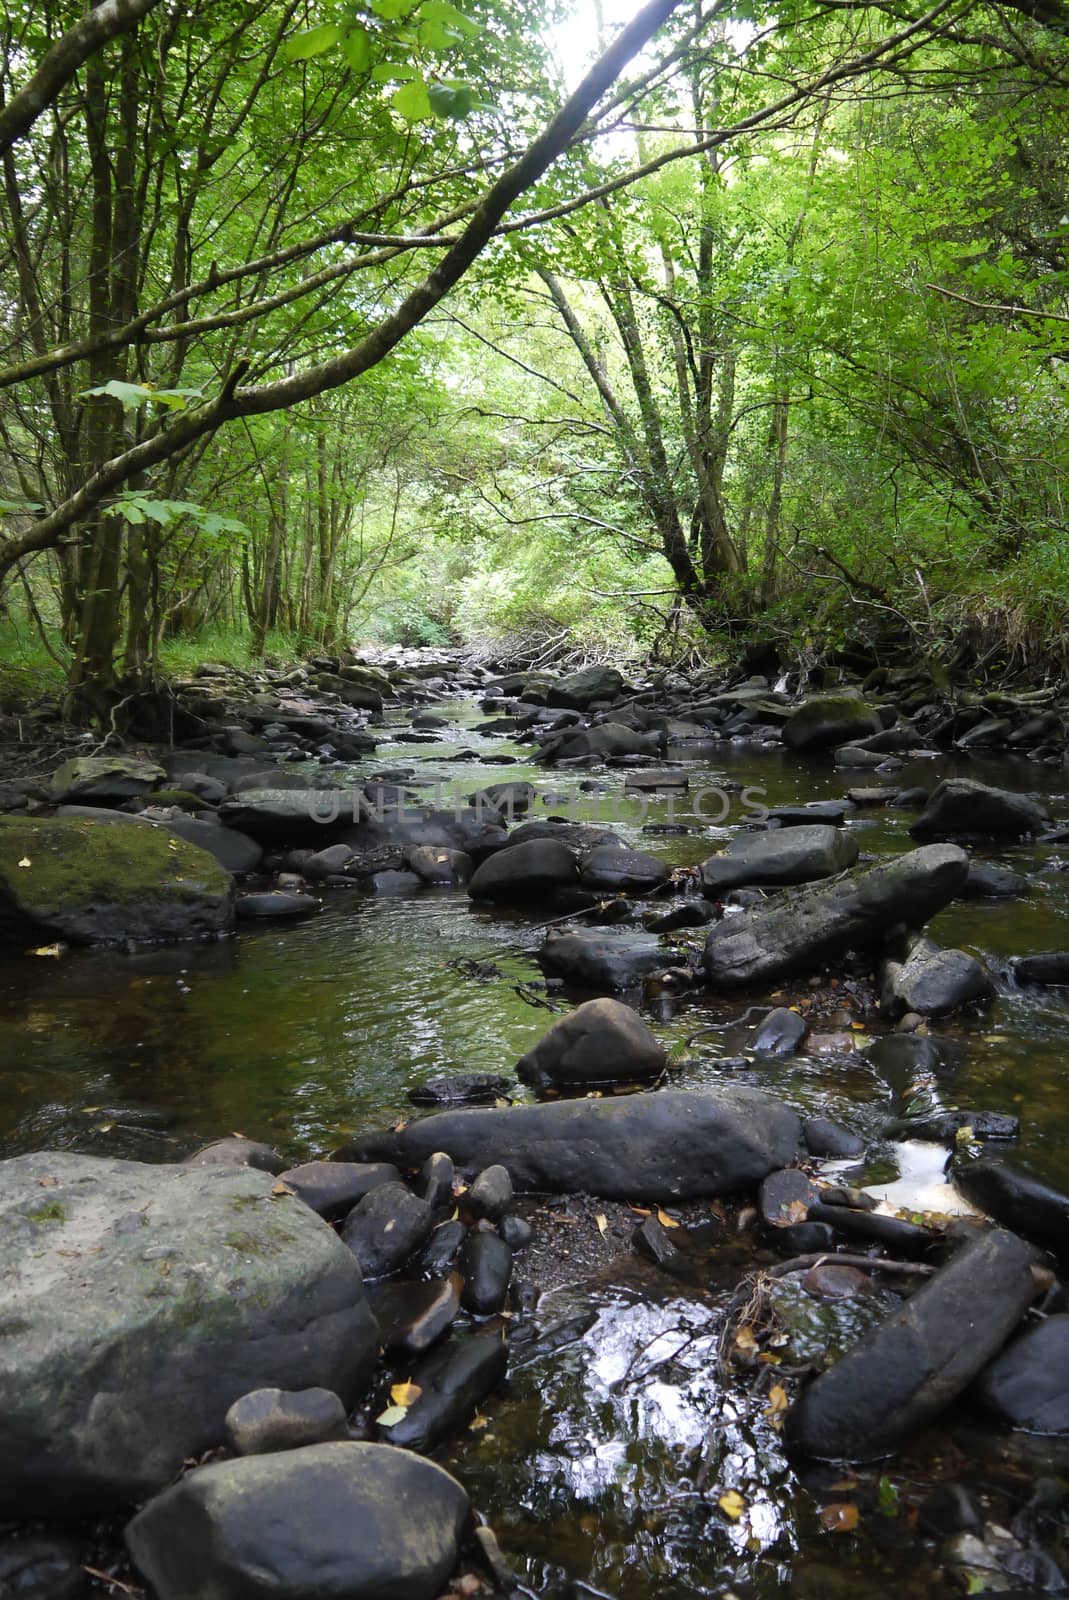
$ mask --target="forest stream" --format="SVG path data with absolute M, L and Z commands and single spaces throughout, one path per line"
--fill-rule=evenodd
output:
M 632 1252 L 611 1209 L 618 1248 L 570 1267 L 567 1238 L 601 1203 L 560 1197 L 526 1202 L 524 1215 L 555 1238 L 555 1271 L 525 1295 L 524 1255 L 516 1257 L 508 1383 L 484 1401 L 474 1424 L 437 1453 L 494 1528 L 522 1592 L 551 1600 L 691 1600 L 695 1596 L 936 1597 L 992 1587 L 1023 1594 L 1044 1589 L 1043 1480 L 1066 1464 L 1065 1442 L 999 1432 L 961 1403 L 891 1460 L 861 1468 L 809 1467 L 788 1461 L 775 1412 L 749 1374 L 723 1362 L 722 1344 L 743 1275 L 754 1269 L 752 1219 L 731 1206 L 689 1207 L 674 1235 L 687 1267 L 674 1277 Z M 239 938 L 166 948 L 68 950 L 58 959 L 8 954 L 0 967 L 0 1022 L 6 1062 L 0 1086 L 0 1156 L 61 1149 L 153 1163 L 179 1161 L 202 1144 L 237 1132 L 276 1147 L 293 1163 L 324 1157 L 362 1130 L 412 1115 L 407 1091 L 428 1078 L 456 1072 L 507 1074 L 578 992 L 547 992 L 535 956 L 545 917 L 470 901 L 463 889 L 402 887 L 397 893 L 329 893 L 320 914 L 298 923 L 245 926 Z M 872 1034 L 871 989 L 848 976 L 818 994 L 805 981 L 742 997 L 662 990 L 634 1001 L 671 1054 L 679 1089 L 743 1082 L 772 1092 L 801 1114 L 830 1116 L 863 1136 L 865 1158 L 816 1161 L 817 1172 L 862 1187 L 904 1178 L 939 1182 L 946 1154 L 940 1145 L 897 1144 L 885 1134 L 891 1093 L 864 1053 Z M 1015 1164 L 1060 1189 L 1069 1189 L 1069 1095 L 1064 1070 L 1069 990 L 1017 987 L 1009 958 L 1069 944 L 1069 847 L 1025 843 L 978 853 L 1029 877 L 1024 899 L 955 901 L 932 921 L 933 937 L 982 957 L 998 982 L 990 1007 L 929 1025 L 943 1049 L 940 1103 L 1019 1116 Z M 531 814 L 599 821 L 674 867 L 699 864 L 748 824 L 742 792 L 768 806 L 837 798 L 856 780 L 823 757 L 728 744 L 671 754 L 690 779 L 689 793 L 624 794 L 624 772 L 604 769 L 545 771 L 522 744 L 474 729 L 485 713 L 467 699 L 434 706 L 447 722 L 432 748 L 394 742 L 404 726 L 395 711 L 374 755 L 339 774 L 345 783 L 383 771 L 456 794 L 497 782 L 531 781 L 541 794 Z M 908 761 L 894 781 L 904 788 L 958 775 L 1043 797 L 1057 819 L 1069 815 L 1065 772 L 1022 761 L 944 756 Z M 795 1351 L 848 1341 L 886 1311 L 884 1290 L 835 1305 L 783 1291 Z M 754 1056 L 754 1026 L 771 1003 L 812 1008 L 812 1032 L 797 1056 Z M 909 848 L 909 810 L 861 806 L 846 820 L 865 861 Z M 959 1556 L 936 1542 L 943 1484 L 967 1491 L 986 1516 L 986 1534 L 946 1525 Z M 723 785 L 730 809 L 718 824 L 694 816 L 694 797 Z M 1020 1556 L 999 1568 L 991 1547 Z

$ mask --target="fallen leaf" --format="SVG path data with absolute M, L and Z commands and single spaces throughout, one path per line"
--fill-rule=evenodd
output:
M 854 1531 L 858 1527 L 859 1515 L 856 1503 L 832 1503 L 822 1508 L 819 1514 L 819 1519 L 825 1531 L 833 1533 L 842 1533 Z
M 43 957 L 60 958 L 66 947 L 60 943 L 56 943 L 51 945 L 43 946 L 33 949 L 28 953 L 37 957 Z
M 661 1208 L 657 1207 L 657 1218 L 661 1225 L 671 1229 L 680 1227 L 681 1225 L 678 1220 L 673 1218 Z
M 745 1353 L 751 1353 L 757 1350 L 757 1343 L 752 1326 L 744 1325 L 736 1331 L 734 1342 L 736 1348 Z
M 485 1415 L 477 1413 L 471 1420 L 468 1427 L 473 1431 L 479 1431 L 484 1429 L 488 1426 L 489 1420 Z
M 283 1182 L 279 1182 L 274 1185 L 271 1192 L 275 1196 L 290 1196 L 294 1195 L 295 1191 Z
M 650 1209 L 632 1203 L 628 1203 L 628 1208 L 634 1213 L 643 1217 L 648 1217 L 653 1214 Z
M 39 1179 L 38 1182 L 40 1187 L 53 1187 L 58 1186 L 59 1181 L 55 1176 L 46 1175 Z
M 421 1387 L 411 1382 L 402 1382 L 392 1386 L 390 1390 L 390 1396 L 393 1403 L 397 1406 L 407 1409 L 419 1399 L 422 1393 Z
M 17 864 L 18 868 L 30 868 L 32 864 L 30 857 L 21 858 Z
M 407 1407 L 392 1405 L 384 1410 L 375 1420 L 378 1425 L 386 1427 L 391 1427 L 402 1421 L 407 1414 Z
M 603 1237 L 607 1234 L 608 1228 L 608 1222 L 605 1214 L 599 1214 L 594 1218 L 599 1231 Z
M 800 1199 L 795 1199 L 781 1209 L 786 1222 L 791 1224 L 804 1222 L 808 1221 L 808 1206 L 806 1202 Z
M 719 1498 L 718 1505 L 731 1520 L 737 1521 L 743 1516 L 747 1509 L 747 1504 L 744 1498 L 735 1490 L 729 1490 Z
M 112 1131 L 114 1124 L 111 1122 L 103 1122 L 94 1126 L 91 1131 L 99 1133 L 104 1133 Z
M 768 1351 L 761 1351 L 758 1356 L 758 1360 L 766 1364 L 777 1365 L 781 1364 L 783 1359 L 780 1355 L 774 1354 Z
M 773 1384 L 769 1391 L 769 1403 L 765 1410 L 765 1415 L 770 1418 L 773 1427 L 778 1429 L 782 1423 L 783 1417 L 789 1406 L 789 1398 L 785 1389 L 781 1384 Z

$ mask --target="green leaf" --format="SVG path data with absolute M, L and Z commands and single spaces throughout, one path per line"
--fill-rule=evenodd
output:
M 468 115 L 472 109 L 473 101 L 472 91 L 466 86 L 451 86 L 441 83 L 433 83 L 428 86 L 427 91 L 429 103 L 434 114 L 442 118 L 460 119 Z
M 323 23 L 312 29 L 288 38 L 284 45 L 284 53 L 289 61 L 301 61 L 313 58 L 332 48 L 343 37 L 340 25 L 332 23 Z
M 411 14 L 417 8 L 418 0 L 371 0 L 371 8 L 374 13 L 387 21 L 401 20 Z
M 147 403 L 153 397 L 154 391 L 145 385 L 129 383 L 118 379 L 114 379 L 101 386 L 81 392 L 80 398 L 107 396 L 119 400 L 126 412 L 132 411 Z
M 441 23 L 461 34 L 471 36 L 482 32 L 481 28 L 448 0 L 426 0 L 420 10 L 420 22 L 429 21 Z
M 393 106 L 405 120 L 413 123 L 429 119 L 433 114 L 427 86 L 421 79 L 415 79 L 398 90 L 392 97 Z
M 366 30 L 359 26 L 354 26 L 342 36 L 342 53 L 349 68 L 355 72 L 360 73 L 367 71 L 371 64 L 371 45 L 369 36 Z
M 40 503 L 18 499 L 8 499 L 0 497 L 0 515 L 7 514 L 16 514 L 42 511 L 43 507 Z

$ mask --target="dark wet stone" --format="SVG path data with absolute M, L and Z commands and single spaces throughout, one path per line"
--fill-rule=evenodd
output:
M 183 1164 L 201 1167 L 214 1166 L 247 1166 L 275 1175 L 281 1174 L 285 1169 L 285 1161 L 270 1146 L 235 1135 L 215 1142 L 200 1149 L 185 1159 Z
M 612 701 L 619 697 L 625 681 L 617 668 L 594 666 L 576 671 L 549 685 L 547 689 L 547 704 L 581 711 L 586 709 L 596 701 Z
M 784 744 L 793 750 L 809 750 L 826 749 L 880 731 L 881 722 L 876 710 L 861 698 L 843 694 L 810 697 L 795 709 L 784 723 L 782 735 Z
M 0 1597 L 4 1600 L 71 1600 L 84 1594 L 88 1587 L 89 1578 L 81 1563 L 84 1558 L 81 1546 L 73 1540 L 44 1534 L 16 1534 L 0 1542 Z
M 413 1104 L 423 1106 L 443 1106 L 467 1104 L 486 1104 L 514 1092 L 516 1086 L 512 1078 L 497 1075 L 464 1073 L 430 1080 L 407 1091 L 407 1097 Z
M 1060 1253 L 1069 1252 L 1069 1195 L 1059 1191 L 1026 1173 L 994 1160 L 982 1159 L 975 1162 L 964 1162 L 954 1168 L 954 1178 L 962 1193 L 974 1204 L 1005 1226 Z
M 239 1455 L 259 1455 L 349 1438 L 346 1410 L 340 1398 L 330 1390 L 317 1388 L 295 1391 L 267 1388 L 249 1392 L 230 1406 L 223 1422 L 230 1447 Z
M 872 1282 L 867 1273 L 859 1269 L 846 1265 L 838 1265 L 832 1261 L 811 1267 L 802 1279 L 802 1288 L 814 1297 L 830 1301 L 855 1298 L 872 1292 Z
M 968 876 L 959 893 L 960 899 L 1001 899 L 1022 897 L 1029 892 L 1030 884 L 1024 876 L 1000 865 L 972 860 Z
M 484 1333 L 460 1339 L 451 1337 L 413 1370 L 410 1380 L 422 1390 L 419 1397 L 408 1409 L 405 1418 L 391 1427 L 379 1426 L 378 1433 L 383 1440 L 411 1451 L 428 1451 L 469 1422 L 480 1404 L 504 1379 L 508 1358 L 507 1346 L 499 1333 Z
M 457 1268 L 464 1281 L 460 1301 L 466 1309 L 478 1315 L 488 1315 L 501 1309 L 505 1302 L 511 1277 L 512 1265 L 512 1250 L 500 1235 L 492 1231 L 472 1230 L 462 1246 L 457 1259 Z
M 463 1170 L 476 1171 L 495 1159 L 508 1168 L 516 1190 L 598 1194 L 625 1200 L 660 1200 L 726 1193 L 750 1187 L 796 1155 L 800 1137 L 799 1118 L 780 1101 L 748 1086 L 732 1084 L 701 1091 L 662 1090 L 617 1097 L 446 1112 L 410 1123 L 402 1129 L 369 1133 L 350 1147 L 367 1159 L 391 1159 L 400 1166 L 420 1165 L 433 1150 L 446 1149 Z
M 537 838 L 524 843 L 510 845 L 496 852 L 481 863 L 468 884 L 468 894 L 473 900 L 521 901 L 546 897 L 558 888 L 578 883 L 579 866 L 576 854 L 557 839 Z
M 508 1215 L 500 1219 L 498 1226 L 498 1232 L 507 1245 L 515 1252 L 527 1247 L 534 1241 L 535 1231 L 531 1224 L 524 1219 L 514 1215 Z
M 758 1208 L 764 1223 L 770 1227 L 782 1227 L 807 1220 L 809 1206 L 817 1203 L 821 1190 L 800 1168 L 791 1167 L 770 1173 L 762 1182 L 758 1196 Z
M 944 1410 L 984 1367 L 1022 1317 L 1034 1294 L 1029 1247 L 1014 1235 L 998 1229 L 967 1246 L 897 1310 L 805 1389 L 786 1416 L 785 1437 L 793 1451 L 822 1460 L 866 1461 L 879 1459 Z
M 993 997 L 994 985 L 990 973 L 977 959 L 961 949 L 943 949 L 928 938 L 919 938 L 902 961 L 888 958 L 880 966 L 881 1010 L 891 1020 L 908 1013 L 938 1017 L 947 1015 L 967 1005 L 985 1003 Z
M 960 1130 L 969 1127 L 975 1139 L 1013 1141 L 1019 1137 L 1020 1125 L 1018 1117 L 1009 1114 L 980 1110 L 935 1111 L 928 1115 L 897 1119 L 884 1127 L 884 1132 L 895 1137 L 925 1140 L 953 1145 Z
M 361 878 L 360 885 L 366 892 L 378 895 L 398 894 L 399 895 L 412 893 L 422 887 L 424 880 L 412 872 L 395 869 L 385 869 Z
M 660 858 L 638 851 L 621 849 L 611 846 L 601 846 L 589 852 L 581 861 L 580 880 L 583 886 L 599 891 L 643 894 L 652 892 L 668 880 L 670 869 L 667 863 Z
M 239 918 L 293 918 L 307 916 L 319 910 L 321 904 L 315 897 L 299 893 L 278 891 L 268 891 L 238 895 L 234 908 Z
M 953 836 L 992 836 L 1014 838 L 1041 833 L 1050 823 L 1050 814 L 1045 806 L 1029 796 L 992 787 L 964 778 L 949 778 L 940 783 L 932 793 L 925 809 L 910 830 L 915 838 L 926 839 Z
M 813 1222 L 799 1222 L 784 1226 L 766 1227 L 762 1233 L 762 1243 L 785 1259 L 796 1256 L 825 1252 L 833 1253 L 837 1243 L 833 1231 L 825 1224 Z
M 876 1038 L 864 1051 L 864 1060 L 872 1065 L 896 1095 L 900 1096 L 908 1092 L 917 1082 L 935 1074 L 942 1064 L 942 1054 L 937 1044 L 929 1036 L 913 1033 L 896 1033 Z
M 455 1567 L 460 1540 L 470 1521 L 468 1494 L 443 1469 L 409 1451 L 349 1441 L 212 1464 L 189 1475 L 150 1502 L 126 1528 L 125 1539 L 134 1562 L 159 1600 L 189 1600 L 192 1595 L 226 1600 L 306 1600 L 313 1591 L 318 1600 L 436 1600 Z M 418 1516 L 402 1520 L 399 1507 L 418 1507 Z
M 1063 952 L 1045 952 L 1015 959 L 1011 964 L 1013 974 L 1018 984 L 1061 986 L 1069 986 L 1069 951 Z
M 383 1345 L 387 1351 L 413 1355 L 423 1354 L 443 1335 L 457 1316 L 460 1306 L 460 1278 L 453 1273 L 449 1278 L 415 1282 L 381 1284 L 370 1292 L 369 1299 L 381 1330 Z
M 513 1188 L 510 1176 L 506 1168 L 500 1165 L 492 1165 L 481 1172 L 462 1197 L 463 1210 L 476 1219 L 484 1218 L 496 1222 L 507 1212 L 513 1201 Z
M 769 820 L 777 823 L 782 827 L 795 827 L 821 823 L 832 826 L 842 826 L 856 808 L 846 799 L 813 801 L 801 804 L 774 807 L 768 812 Z
M 380 1184 L 370 1191 L 348 1215 L 341 1232 L 342 1239 L 355 1256 L 366 1278 L 384 1277 L 398 1268 L 425 1244 L 433 1225 L 433 1213 L 431 1207 L 411 1193 L 403 1183 Z
M 924 1497 L 917 1511 L 920 1529 L 929 1536 L 942 1540 L 962 1532 L 970 1532 L 982 1536 L 985 1524 L 984 1514 L 973 1493 L 963 1485 L 956 1483 L 944 1483 L 936 1486 Z
M 722 920 L 711 928 L 704 947 L 707 980 L 711 988 L 733 988 L 772 980 L 801 971 L 810 972 L 846 950 L 879 947 L 893 923 L 921 925 L 951 900 L 968 872 L 968 857 L 954 845 L 931 845 L 846 875 L 828 884 L 785 890 L 763 905 Z
M 424 883 L 454 887 L 464 886 L 470 879 L 474 870 L 473 860 L 466 852 L 449 849 L 445 847 L 415 846 L 407 853 L 408 868 Z
M 816 1157 L 857 1157 L 863 1155 L 866 1147 L 863 1139 L 835 1120 L 820 1116 L 812 1116 L 803 1121 L 803 1136 L 808 1153 Z
M 1069 1315 L 1053 1315 L 1030 1327 L 995 1358 L 980 1376 L 973 1395 L 985 1411 L 1006 1426 L 1040 1434 L 1069 1435 Z
M 931 1244 L 931 1236 L 926 1229 L 897 1218 L 847 1207 L 818 1203 L 810 1206 L 809 1220 L 826 1223 L 837 1233 L 848 1239 L 881 1245 L 891 1253 L 909 1257 L 921 1256 Z
M 339 843 L 327 847 L 313 854 L 302 862 L 302 874 L 312 880 L 320 881 L 344 872 L 346 868 L 356 857 L 356 852 L 347 844 Z
M 687 901 L 666 911 L 647 913 L 642 920 L 647 931 L 660 934 L 675 931 L 679 929 L 707 926 L 716 916 L 715 908 L 707 901 L 703 899 Z
M 646 977 L 685 962 L 686 955 L 684 951 L 663 949 L 651 936 L 630 934 L 604 935 L 591 932 L 557 932 L 550 930 L 536 957 L 542 970 L 549 975 L 559 977 L 579 988 L 590 990 L 625 991 L 641 985 Z
M 422 1268 L 433 1275 L 444 1273 L 454 1264 L 457 1253 L 467 1236 L 467 1226 L 458 1220 L 451 1220 L 435 1228 L 421 1254 L 420 1263 Z
M 804 1041 L 809 1031 L 808 1023 L 799 1013 L 788 1008 L 781 1007 L 771 1010 L 760 1025 L 750 1047 L 757 1053 L 781 1056 L 795 1053 Z
M 425 1162 L 421 1170 L 422 1198 L 436 1213 L 447 1207 L 452 1211 L 454 1198 L 453 1191 L 456 1176 L 454 1163 L 446 1152 L 434 1152 Z
M 826 824 L 813 823 L 756 833 L 738 834 L 721 854 L 706 859 L 700 866 L 704 893 L 713 898 L 741 885 L 795 885 L 827 877 L 853 866 L 858 858 L 858 845 L 853 835 Z
M 674 1242 L 668 1229 L 654 1215 L 646 1218 L 635 1230 L 632 1239 L 633 1247 L 664 1270 L 679 1271 L 687 1266 L 686 1260 Z
M 315 1161 L 282 1172 L 279 1177 L 300 1199 L 328 1221 L 336 1220 L 344 1216 L 372 1189 L 385 1182 L 399 1181 L 400 1175 L 396 1167 L 386 1164 L 358 1164 L 329 1161 Z
M 603 998 L 584 1003 L 555 1022 L 544 1036 L 516 1064 L 517 1077 L 541 1091 L 551 1087 L 565 1088 L 610 1083 L 623 1083 L 655 1079 L 666 1069 L 667 1052 L 635 1010 L 615 999 Z

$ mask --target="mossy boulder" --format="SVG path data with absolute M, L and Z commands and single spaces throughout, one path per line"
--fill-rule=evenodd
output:
M 114 826 L 86 818 L 35 818 L 0 815 L 0 940 L 23 940 L 44 935 L 80 945 L 121 941 L 174 941 L 222 934 L 233 927 L 233 879 L 208 852 L 166 831 L 146 826 Z
M 850 695 L 821 695 L 811 697 L 802 702 L 785 722 L 782 733 L 783 743 L 794 750 L 812 750 L 832 748 L 879 732 L 882 724 L 877 711 L 862 698 Z
M 278 1192 L 275 1177 L 246 1167 L 153 1165 L 56 1152 L 38 1152 L 0 1164 L 0 1517 L 75 1516 L 113 1510 L 167 1486 L 187 1458 L 224 1443 L 226 1411 L 241 1396 L 262 1387 L 327 1387 L 352 1406 L 378 1356 L 379 1336 L 356 1261 L 329 1226 L 297 1197 Z

